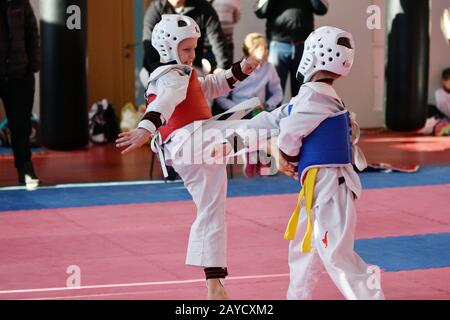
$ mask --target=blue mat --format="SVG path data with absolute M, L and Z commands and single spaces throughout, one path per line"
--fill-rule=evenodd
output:
M 0 155 L 5 156 L 10 155 L 14 154 L 13 153 L 12 149 L 8 147 L 4 147 L 0 146 Z M 46 151 L 40 148 L 32 148 L 32 153 L 35 154 L 44 154 L 45 152 Z
M 0 211 L 29 210 L 38 209 L 61 208 L 93 206 L 125 204 L 180 201 L 192 199 L 181 182 L 174 184 L 133 185 L 113 186 L 61 188 L 40 189 L 34 192 L 20 191 L 0 191 Z M 429 185 L 450 184 L 450 166 L 431 166 L 422 168 L 419 172 L 410 174 L 404 173 L 364 173 L 360 175 L 364 189 L 371 189 Z M 229 197 L 237 197 L 271 195 L 297 193 L 300 186 L 292 179 L 281 176 L 250 179 L 237 179 L 229 180 Z
M 441 234 L 435 234 L 395 237 L 367 239 L 359 240 L 355 241 L 355 250 L 367 263 L 377 265 L 382 269 L 386 271 L 401 271 L 436 268 L 450 267 L 450 233 L 443 233 Z

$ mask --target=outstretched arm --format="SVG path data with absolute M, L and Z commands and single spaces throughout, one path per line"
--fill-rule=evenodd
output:
M 234 64 L 230 69 L 220 72 L 216 74 L 210 74 L 204 77 L 199 77 L 199 81 L 206 99 L 214 99 L 225 95 L 231 90 L 241 81 L 245 80 L 257 67 L 260 63 L 255 59 L 250 57 L 240 62 Z
M 134 151 L 143 146 L 155 133 L 164 123 L 168 121 L 173 113 L 177 105 L 185 99 L 189 80 L 189 76 L 181 73 L 176 70 L 172 71 L 164 75 L 153 84 L 149 86 L 147 94 L 147 111 L 142 120 L 139 124 L 137 129 L 130 132 L 120 134 L 116 144 L 117 148 L 126 148 L 122 153 L 124 155 Z

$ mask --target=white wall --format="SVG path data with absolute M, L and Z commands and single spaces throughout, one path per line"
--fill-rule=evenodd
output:
M 339 80 L 336 84 L 337 91 L 350 110 L 356 112 L 359 124 L 363 127 L 379 127 L 383 125 L 383 113 L 378 106 L 375 105 L 375 89 L 374 62 L 375 58 L 374 53 L 374 48 L 375 34 L 383 31 L 373 31 L 368 29 L 367 24 L 368 15 L 367 8 L 375 2 L 368 0 L 339 0 L 339 5 L 335 2 L 330 2 L 330 10 L 328 14 L 322 17 L 316 18 L 316 26 L 330 25 L 338 27 L 348 31 L 352 33 L 355 39 L 356 53 L 354 65 L 350 75 L 346 78 Z M 381 82 L 385 79 L 377 79 Z M 382 91 L 378 94 L 384 94 Z

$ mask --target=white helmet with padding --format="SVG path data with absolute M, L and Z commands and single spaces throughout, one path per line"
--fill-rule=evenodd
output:
M 299 74 L 303 75 L 303 82 L 309 82 L 314 75 L 319 71 L 328 71 L 343 76 L 347 76 L 351 70 L 354 60 L 354 42 L 352 34 L 341 29 L 334 27 L 325 26 L 319 28 L 310 34 L 304 45 L 304 52 L 298 69 L 297 78 L 301 78 Z
M 163 14 L 160 22 L 155 25 L 152 34 L 152 45 L 158 52 L 163 63 L 167 63 L 176 60 L 178 64 L 182 64 L 178 55 L 178 46 L 181 41 L 190 38 L 200 38 L 201 34 L 200 29 L 196 22 L 190 17 L 184 15 L 172 14 Z

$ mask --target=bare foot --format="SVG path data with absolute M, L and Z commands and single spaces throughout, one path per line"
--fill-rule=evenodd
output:
M 229 300 L 229 297 L 224 287 L 221 282 L 217 279 L 209 279 L 208 281 L 207 279 L 208 296 L 207 300 Z

